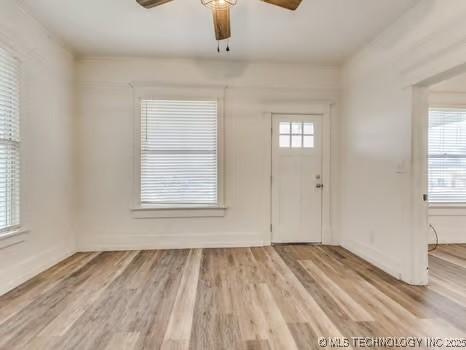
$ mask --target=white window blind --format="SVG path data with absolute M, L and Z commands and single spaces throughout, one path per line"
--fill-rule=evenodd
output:
M 158 100 L 141 100 L 141 204 L 146 205 L 216 205 L 218 201 L 217 187 L 217 101 Z
M 429 148 L 428 171 L 429 201 L 433 203 L 466 203 L 466 109 L 431 109 L 429 116 Z
M 17 60 L 5 50 L 0 47 L 0 233 L 14 229 L 19 225 L 19 198 L 20 150 L 19 105 L 19 64 Z

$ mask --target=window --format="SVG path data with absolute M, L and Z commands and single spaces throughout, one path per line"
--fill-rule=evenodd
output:
M 429 201 L 432 203 L 466 203 L 466 109 L 431 109 L 429 117 L 429 144 L 428 151 L 429 155 L 428 164 L 428 171 Z
M 195 206 L 218 206 L 218 200 L 218 106 L 217 101 L 164 100 L 141 100 L 141 154 L 140 199 L 142 207 L 161 206 L 172 207 Z
M 6 51 L 0 48 L 0 234 L 18 228 L 20 219 L 19 212 L 19 185 L 20 163 L 19 106 L 19 64 L 17 60 Z
M 292 122 L 280 122 L 279 130 L 280 130 L 279 140 L 280 148 L 314 148 L 314 123 Z

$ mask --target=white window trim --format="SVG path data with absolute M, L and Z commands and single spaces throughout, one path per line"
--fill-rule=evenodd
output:
M 151 83 L 152 84 L 134 82 L 130 84 L 133 90 L 134 115 L 133 119 L 134 139 L 133 146 L 134 150 L 133 191 L 133 195 L 131 209 L 134 218 L 142 219 L 147 218 L 196 217 L 215 217 L 224 216 L 226 208 L 224 197 L 224 140 L 225 136 L 224 123 L 224 114 L 225 86 L 182 86 Z M 218 201 L 216 205 L 141 205 L 140 197 L 141 185 L 141 101 L 146 99 L 159 100 L 216 100 L 218 104 L 218 128 L 217 161 L 218 165 L 217 184 L 217 192 Z
M 449 214 L 450 210 L 456 213 L 458 209 L 465 209 L 461 211 L 464 213 L 462 215 L 466 212 L 466 202 L 448 203 L 444 203 L 430 202 L 430 199 L 428 198 L 427 204 L 429 211 L 430 209 L 429 215 L 434 216 L 438 214 L 442 215 Z M 466 109 L 466 104 L 447 104 L 435 103 L 433 104 L 429 104 L 428 108 L 429 114 L 427 128 L 429 128 L 430 116 L 430 110 L 435 109 Z M 427 155 L 427 161 L 429 157 L 429 153 L 428 149 L 429 145 L 429 139 L 427 135 L 426 151 Z M 426 177 L 428 178 L 429 169 L 428 166 L 428 161 L 427 164 L 427 173 Z M 426 131 L 429 132 L 429 130 Z
M 25 234 L 29 233 L 30 231 L 24 227 L 23 207 L 24 199 L 23 201 L 22 170 L 23 172 L 22 140 L 23 118 L 25 109 L 24 104 L 25 99 L 22 97 L 25 90 L 25 81 L 23 67 L 23 57 L 25 57 L 26 53 L 22 51 L 20 47 L 16 47 L 13 42 L 4 41 L 2 37 L 0 37 L 0 46 L 17 60 L 19 73 L 18 74 L 18 80 L 20 96 L 19 99 L 19 115 L 20 137 L 18 144 L 20 162 L 19 177 L 20 186 L 19 199 L 19 209 L 20 220 L 19 224 L 6 228 L 0 231 L 0 249 L 4 249 L 16 244 L 24 242 L 25 238 Z M 14 243 L 10 243 L 13 241 L 14 239 Z

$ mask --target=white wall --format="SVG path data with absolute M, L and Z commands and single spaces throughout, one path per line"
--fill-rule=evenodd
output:
M 439 242 L 448 244 L 455 243 L 466 243 L 466 208 L 448 208 L 441 207 L 433 207 L 429 208 L 429 222 L 437 230 Z M 431 106 L 454 107 L 466 107 L 466 74 L 464 74 L 431 87 L 429 97 L 429 103 Z M 434 243 L 435 239 L 434 234 L 430 231 L 429 242 Z
M 297 65 L 163 59 L 113 59 L 97 58 L 81 60 L 78 64 L 79 89 L 78 94 L 79 156 L 78 207 L 78 246 L 80 250 L 156 248 L 169 247 L 262 245 L 269 243 L 270 205 L 269 200 L 270 182 L 270 168 L 268 154 L 270 127 L 264 112 L 285 111 L 289 112 L 306 111 L 314 104 L 337 102 L 340 82 L 338 68 Z M 225 100 L 225 172 L 225 196 L 227 208 L 225 217 L 201 218 L 168 218 L 135 219 L 131 212 L 133 189 L 133 100 L 130 82 L 146 82 L 150 84 L 203 86 L 210 85 L 228 85 Z M 337 124 L 336 104 L 332 109 L 333 122 Z M 330 237 L 330 241 L 337 242 L 337 237 Z
M 263 112 L 286 111 L 292 113 L 331 103 L 332 133 L 331 226 L 328 233 L 329 243 L 339 243 L 393 275 L 411 283 L 423 283 L 413 265 L 426 263 L 417 253 L 413 233 L 413 127 L 414 90 L 409 85 L 457 64 L 462 57 L 453 48 L 463 48 L 466 35 L 466 2 L 462 0 L 424 0 L 344 65 L 343 94 L 343 113 L 339 113 L 340 70 L 336 68 L 299 65 L 164 59 L 110 58 L 87 58 L 77 62 L 77 92 L 73 91 L 73 57 L 11 0 L 0 2 L 0 41 L 16 50 L 23 59 L 24 81 L 23 140 L 23 220 L 30 233 L 21 237 L 22 242 L 0 250 L 0 271 L 1 293 L 74 251 L 74 228 L 78 250 L 158 248 L 162 247 L 256 245 L 269 244 L 269 184 L 268 149 L 269 123 Z M 131 211 L 133 191 L 133 93 L 130 82 L 166 85 L 226 85 L 226 158 L 225 195 L 228 208 L 225 217 L 205 218 L 135 219 Z M 76 95 L 77 119 L 73 121 L 73 101 Z M 74 164 L 73 140 L 77 156 Z
M 429 208 L 429 222 L 436 230 L 438 235 L 439 243 L 445 244 L 466 243 L 466 208 Z M 429 243 L 435 243 L 435 234 L 430 231 L 429 234 Z
M 22 223 L 29 233 L 7 239 L 0 240 L 0 295 L 62 259 L 73 252 L 75 247 L 71 216 L 73 187 L 72 122 L 74 102 L 74 63 L 72 55 L 52 38 L 46 32 L 38 23 L 18 6 L 16 1 L 0 0 L 0 45 L 7 47 L 20 57 L 23 78 L 21 95 L 22 149 L 22 203 L 21 207 Z
M 343 104 L 341 132 L 341 209 L 339 228 L 343 245 L 393 275 L 410 283 L 419 284 L 426 283 L 427 256 L 425 246 L 420 245 L 414 226 L 422 220 L 422 215 L 415 214 L 414 209 L 423 207 L 421 194 L 413 196 L 421 179 L 412 179 L 422 161 L 414 151 L 420 130 L 412 128 L 417 101 L 413 97 L 416 90 L 409 86 L 454 67 L 464 56 L 464 39 L 466 35 L 466 2 L 461 0 L 442 1 L 438 0 L 424 0 L 403 16 L 376 39 L 345 64 L 343 72 Z M 463 50 L 459 56 L 457 49 Z M 420 236 L 428 234 L 422 231 Z

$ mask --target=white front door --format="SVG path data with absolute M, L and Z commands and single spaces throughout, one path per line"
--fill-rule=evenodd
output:
M 322 239 L 322 123 L 322 116 L 316 115 L 273 115 L 272 126 L 272 243 L 320 243 Z

